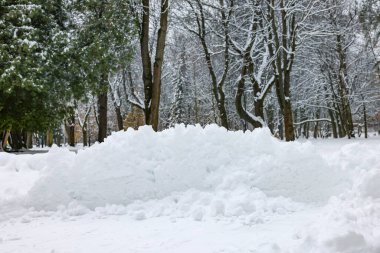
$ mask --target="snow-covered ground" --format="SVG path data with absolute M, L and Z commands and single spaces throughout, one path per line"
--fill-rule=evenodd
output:
M 0 154 L 0 252 L 26 253 L 30 252 L 67 253 L 141 252 L 206 253 L 218 252 L 295 253 L 380 253 L 380 140 L 377 136 L 369 139 L 300 141 L 289 143 L 282 142 L 272 137 L 267 129 L 259 129 L 251 133 L 229 132 L 216 126 L 209 126 L 205 128 L 178 126 L 156 134 L 146 126 L 137 131 L 118 132 L 107 138 L 106 142 L 75 153 L 63 148 L 51 148 L 47 154 L 26 155 Z

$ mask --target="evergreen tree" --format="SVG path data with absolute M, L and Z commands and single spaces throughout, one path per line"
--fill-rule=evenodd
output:
M 107 134 L 107 107 L 108 77 L 109 73 L 123 67 L 130 59 L 132 54 L 131 41 L 136 29 L 135 25 L 132 21 L 132 16 L 130 12 L 130 7 L 127 1 L 119 0 L 112 0 L 108 1 L 102 0 L 79 0 L 75 2 L 76 30 L 76 40 L 75 44 L 77 55 L 80 60 L 78 64 L 82 79 L 83 84 L 98 97 L 98 114 L 99 128 L 98 141 L 103 141 Z
M 190 98 L 191 100 L 191 93 L 189 89 L 190 85 L 186 66 L 185 51 L 183 50 L 180 56 L 180 62 L 179 66 L 176 70 L 173 82 L 175 89 L 174 100 L 171 106 L 170 111 L 169 125 L 173 126 L 176 124 L 184 123 L 185 125 L 190 124 L 191 103 Z
M 56 64 L 58 60 L 56 52 L 62 52 L 66 36 L 63 31 L 64 23 L 64 16 L 61 1 L 27 0 L 16 1 L 8 0 L 2 0 L 0 8 L 0 130 L 10 129 L 21 130 L 43 130 L 53 127 L 62 115 L 63 111 L 61 104 L 63 100 L 59 99 L 64 88 L 56 82 L 57 68 Z

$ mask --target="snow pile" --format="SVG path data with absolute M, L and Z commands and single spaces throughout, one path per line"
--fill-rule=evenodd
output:
M 353 188 L 338 196 L 332 197 L 321 213 L 319 218 L 304 233 L 304 242 L 299 252 L 305 252 L 306 248 L 310 252 L 320 253 L 329 252 L 356 253 L 364 252 L 369 253 L 380 253 L 380 191 L 379 187 L 380 183 L 380 168 L 367 171 L 362 170 L 356 175 L 356 179 Z
M 17 198 L 26 194 L 30 187 L 32 187 L 35 182 L 39 177 L 39 172 L 42 168 L 46 168 L 47 163 L 46 160 L 46 156 L 39 156 L 27 155 L 19 156 L 2 152 L 0 152 L 0 175 L 1 179 L 0 188 L 0 202 Z
M 61 205 L 67 205 L 73 201 L 92 209 L 109 205 L 129 205 L 136 201 L 145 202 L 161 200 L 162 211 L 146 208 L 149 212 L 164 213 L 180 211 L 184 215 L 190 214 L 201 217 L 206 213 L 211 215 L 221 213 L 228 216 L 249 215 L 256 212 L 256 208 L 278 212 L 291 211 L 295 208 L 291 201 L 316 202 L 327 201 L 329 197 L 342 191 L 349 182 L 347 176 L 338 168 L 330 167 L 316 151 L 311 143 L 284 143 L 272 137 L 268 129 L 259 129 L 252 132 L 229 132 L 212 124 L 204 129 L 198 126 L 177 126 L 159 133 L 153 132 L 150 127 L 144 127 L 137 131 L 132 130 L 114 133 L 104 143 L 95 145 L 89 149 L 79 151 L 77 155 L 68 152 L 60 153 L 58 149 L 48 152 L 59 155 L 59 160 L 48 164 L 48 169 L 44 171 L 44 175 L 31 190 L 26 200 L 27 205 L 39 209 L 52 210 Z M 268 198 L 276 198 L 275 204 Z
M 52 250 L 56 245 L 56 239 L 64 238 L 64 245 L 76 245 L 83 235 L 99 231 L 89 244 L 99 240 L 99 244 L 104 241 L 103 229 L 108 231 L 111 223 L 118 226 L 114 231 L 115 242 L 109 244 L 124 250 L 118 243 L 126 236 L 119 233 L 123 229 L 131 229 L 130 238 L 140 241 L 144 248 L 150 241 L 153 232 L 144 233 L 150 226 L 158 237 L 162 235 L 154 224 L 167 230 L 160 241 L 145 252 L 160 252 L 168 237 L 173 237 L 173 253 L 186 246 L 192 250 L 180 252 L 194 252 L 193 245 L 182 242 L 198 240 L 204 252 L 333 253 L 380 253 L 380 146 L 377 140 L 332 140 L 285 143 L 272 137 L 268 129 L 259 129 L 252 132 L 229 132 L 214 125 L 203 128 L 196 126 L 185 127 L 180 125 L 156 134 L 147 126 L 137 131 L 131 130 L 115 133 L 103 143 L 75 153 L 68 150 L 54 147 L 46 154 L 18 156 L 0 153 L 0 221 L 5 221 L 1 231 L 13 231 L 0 234 L 0 241 L 5 238 L 0 246 L 13 247 L 12 238 L 32 238 L 44 225 L 46 234 L 24 245 L 43 245 L 41 241 L 51 241 Z M 51 228 L 63 225 L 68 229 L 63 229 L 56 235 L 50 235 Z M 135 226 L 140 226 L 145 236 L 135 235 Z M 67 235 L 77 229 L 81 230 L 77 233 L 78 240 Z M 205 232 L 196 237 L 202 226 Z M 213 244 L 211 235 L 218 232 Z M 131 252 L 135 252 L 137 247 L 132 243 Z M 207 230 L 209 226 L 219 227 L 214 230 Z M 176 227 L 178 231 L 173 234 L 172 227 Z M 247 243 L 241 244 L 243 235 Z M 220 241 L 230 242 L 219 246 Z M 72 222 L 80 225 L 74 229 Z M 69 252 L 82 251 L 74 248 Z M 231 250 L 225 245 L 234 245 Z M 226 227 L 230 233 L 224 234 Z

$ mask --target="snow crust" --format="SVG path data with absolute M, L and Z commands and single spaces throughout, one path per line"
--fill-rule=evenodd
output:
M 19 229 L 34 220 L 49 219 L 72 219 L 79 216 L 91 220 L 126 216 L 137 222 L 149 222 L 164 217 L 175 223 L 180 219 L 209 224 L 216 222 L 252 227 L 251 233 L 270 233 L 269 237 L 259 237 L 264 242 L 257 242 L 251 250 L 239 249 L 235 251 L 226 249 L 218 252 L 311 252 L 380 253 L 380 140 L 361 142 L 310 141 L 286 143 L 272 137 L 268 129 L 258 129 L 252 132 L 228 132 L 224 129 L 213 125 L 205 127 L 180 125 L 156 134 L 148 127 L 114 133 L 103 143 L 75 153 L 55 146 L 46 154 L 16 156 L 9 154 L 0 153 L 0 220 L 5 224 L 15 219 L 20 222 Z M 290 233 L 288 240 L 283 238 L 285 233 Z M 0 231 L 0 250 L 2 236 Z

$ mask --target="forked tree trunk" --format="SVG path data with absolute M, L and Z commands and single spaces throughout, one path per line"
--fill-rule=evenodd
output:
M 142 0 L 144 10 L 142 19 L 140 37 L 140 42 L 143 71 L 143 77 L 145 98 L 144 102 L 145 106 L 145 118 L 146 124 L 150 124 L 155 131 L 158 131 L 160 98 L 161 90 L 161 76 L 167 32 L 169 8 L 169 0 L 161 0 L 160 27 L 158 31 L 155 57 L 155 61 L 153 67 L 153 75 L 152 72 L 152 67 L 149 49 L 149 22 L 150 16 L 149 12 L 150 8 L 150 0 Z

